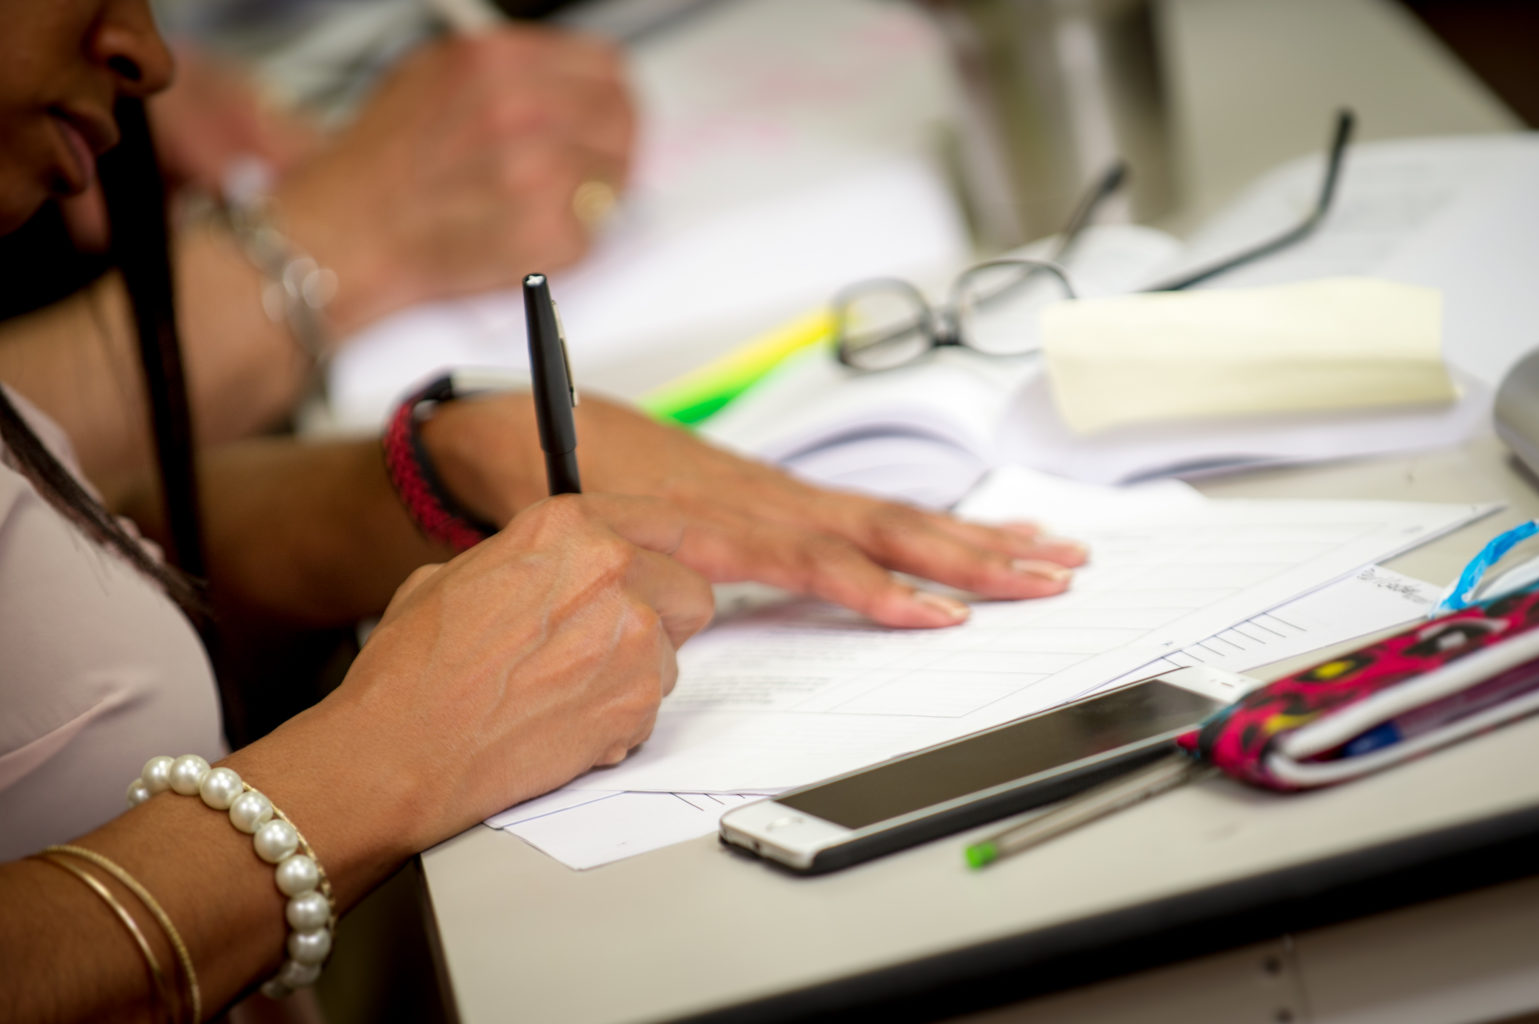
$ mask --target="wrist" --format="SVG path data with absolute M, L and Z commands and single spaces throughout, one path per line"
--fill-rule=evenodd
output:
M 476 517 L 501 528 L 520 511 L 547 496 L 542 457 L 538 444 L 533 403 L 526 390 L 477 395 L 436 407 L 432 415 L 421 424 L 421 438 L 446 490 Z
M 340 705 L 347 703 L 330 699 L 294 717 L 265 737 L 219 762 L 233 769 L 285 811 L 308 840 L 331 880 L 339 912 L 348 908 L 397 869 L 401 863 L 431 843 L 418 835 L 417 826 L 431 810 L 431 797 L 419 773 L 407 771 L 401 759 L 389 751 L 379 753 L 366 741 L 372 724 Z M 337 742 L 339 736 L 350 737 L 346 743 Z
M 275 205 L 282 209 L 287 232 L 299 247 L 336 272 L 336 288 L 326 313 L 338 336 L 346 337 L 392 312 L 427 298 L 426 290 L 401 269 L 401 261 L 391 259 L 385 217 L 352 217 L 347 204 L 332 191 L 326 169 L 307 165 L 284 176 L 271 191 Z
M 312 366 L 320 367 L 329 359 L 335 330 L 328 313 L 337 293 L 337 276 L 334 270 L 296 243 L 289 230 L 286 214 L 272 192 L 273 168 L 263 160 L 252 158 L 235 163 L 225 175 L 220 206 L 224 225 L 244 257 L 262 276 L 260 295 L 262 308 L 271 322 L 285 329 L 294 344 Z
M 444 430 L 433 431 L 441 443 L 431 447 L 425 437 L 439 409 L 479 392 L 487 382 L 474 380 L 463 370 L 436 378 L 417 388 L 401 402 L 387 423 L 382 443 L 387 474 L 396 494 L 417 527 L 428 538 L 463 552 L 493 534 L 511 516 L 499 515 L 489 477 L 483 468 L 488 458 L 467 457 L 463 446 L 443 444 Z

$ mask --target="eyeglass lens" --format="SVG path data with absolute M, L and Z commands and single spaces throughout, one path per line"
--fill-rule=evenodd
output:
M 1014 261 L 997 261 L 972 268 L 958 278 L 954 287 L 953 300 L 958 332 L 964 344 L 985 354 L 1012 355 L 1033 351 L 1040 347 L 1039 314 L 1046 306 L 1072 296 L 1062 279 L 1034 264 Z
M 917 291 L 897 281 L 874 281 L 846 291 L 836 311 L 839 321 L 839 355 L 842 362 L 854 368 L 869 370 L 889 369 L 915 360 L 933 346 L 931 310 Z

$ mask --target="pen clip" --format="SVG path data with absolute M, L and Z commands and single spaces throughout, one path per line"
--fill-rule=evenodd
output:
M 575 378 L 572 371 L 565 333 L 559 309 L 559 305 L 553 298 L 550 303 L 556 327 L 557 339 L 563 363 L 571 407 L 576 408 L 579 404 L 579 397 L 575 384 Z

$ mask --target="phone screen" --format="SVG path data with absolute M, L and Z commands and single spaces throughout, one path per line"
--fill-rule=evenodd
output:
M 844 827 L 856 829 L 1193 726 L 1224 703 L 1156 679 L 1066 706 L 841 779 L 780 795 L 775 802 Z

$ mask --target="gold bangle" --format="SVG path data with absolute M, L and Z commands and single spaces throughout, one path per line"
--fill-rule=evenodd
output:
M 165 1012 L 167 1020 L 176 1024 L 176 1017 L 165 974 L 138 923 L 102 883 L 83 869 L 55 854 L 36 858 L 70 872 L 86 884 L 118 918 L 130 934 L 150 972 L 157 1004 Z
M 65 854 L 83 859 L 105 871 L 131 891 L 150 912 L 162 929 L 174 949 L 186 981 L 191 1012 L 191 1021 L 201 1022 L 201 994 L 190 953 L 170 918 L 155 898 L 128 872 L 109 858 L 92 850 L 70 844 L 48 846 L 42 853 Z

